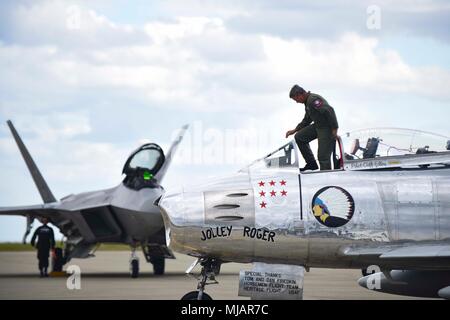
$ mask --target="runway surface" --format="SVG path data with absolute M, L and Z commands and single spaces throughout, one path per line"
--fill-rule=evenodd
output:
M 46 278 L 42 279 L 37 276 L 37 264 L 35 252 L 0 252 L 0 299 L 117 299 L 121 300 L 134 299 L 169 299 L 178 300 L 186 293 L 195 289 L 197 284 L 196 279 L 188 277 L 184 272 L 194 259 L 186 256 L 178 255 L 176 260 L 166 260 L 166 276 L 153 276 L 152 265 L 146 263 L 143 255 L 139 255 L 140 259 L 141 276 L 137 279 L 131 279 L 129 272 L 129 262 L 130 254 L 126 252 L 105 252 L 96 252 L 96 257 L 89 259 L 74 259 L 67 265 L 78 265 L 81 269 L 81 290 L 68 290 L 66 284 L 67 278 Z M 351 270 L 314 269 L 305 274 L 304 289 L 304 298 L 308 300 L 314 299 L 341 299 L 348 300 L 361 299 L 388 300 L 397 299 L 413 299 L 407 297 L 397 296 L 372 292 L 358 286 L 357 281 L 361 276 L 360 270 Z M 225 300 L 232 299 L 246 299 L 237 295 L 238 289 L 238 275 L 240 269 L 250 269 L 252 265 L 232 264 L 223 264 L 221 275 L 216 278 L 220 284 L 208 286 L 206 291 L 215 299 Z M 196 272 L 200 271 L 197 266 Z

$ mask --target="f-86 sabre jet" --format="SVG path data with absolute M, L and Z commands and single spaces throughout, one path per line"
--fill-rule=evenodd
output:
M 169 247 L 178 252 L 196 257 L 198 261 L 186 272 L 191 272 L 197 263 L 202 267 L 197 290 L 186 294 L 183 299 L 212 299 L 205 291 L 205 285 L 214 283 L 223 262 L 254 263 L 253 272 L 241 272 L 239 294 L 257 299 L 302 298 L 304 269 L 319 268 L 361 269 L 365 275 L 358 281 L 361 286 L 387 293 L 423 297 L 450 298 L 450 138 L 412 130 L 386 129 L 356 131 L 338 139 L 334 170 L 301 172 L 297 147 L 294 140 L 235 174 L 209 181 L 202 185 L 184 188 L 181 192 L 165 194 L 159 202 L 163 215 Z
M 109 189 L 66 196 L 58 201 L 51 191 L 12 123 L 8 121 L 8 125 L 30 172 L 44 203 L 40 205 L 17 207 L 0 207 L 0 215 L 20 215 L 26 217 L 27 221 L 26 231 L 23 240 L 24 244 L 32 228 L 34 219 L 46 218 L 65 236 L 63 260 L 62 264 L 66 263 L 73 258 L 84 258 L 93 257 L 93 252 L 100 243 L 122 243 L 130 245 L 132 250 L 130 262 L 131 277 L 136 278 L 139 274 L 139 260 L 135 251 L 141 245 L 146 260 L 153 265 L 154 273 L 160 275 L 165 273 L 165 258 L 174 258 L 172 251 L 168 249 L 165 241 L 163 220 L 159 209 L 155 202 L 163 194 L 164 190 L 161 184 L 177 149 L 188 127 L 184 125 L 166 155 L 160 146 L 154 143 L 144 144 L 132 153 L 124 165 L 123 172 L 125 179 L 116 187 Z

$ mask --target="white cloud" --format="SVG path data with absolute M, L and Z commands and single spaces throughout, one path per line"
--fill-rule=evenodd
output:
M 393 50 L 380 49 L 376 39 L 363 37 L 353 34 L 348 34 L 333 42 L 322 40 L 288 40 L 272 37 L 263 37 L 265 52 L 268 58 L 268 63 L 275 76 L 293 82 L 301 76 L 302 81 L 316 87 L 340 89 L 364 90 L 369 91 L 411 93 L 419 95 L 438 97 L 446 99 L 450 99 L 450 93 L 443 87 L 450 79 L 450 71 L 433 67 L 419 68 L 410 66 Z
M 251 13 L 246 15 L 236 15 L 228 17 L 227 21 L 233 30 L 237 30 L 242 33 L 261 34 L 266 34 L 278 37 L 287 38 L 307 37 L 311 38 L 334 39 L 350 32 L 354 32 L 368 36 L 375 34 L 380 37 L 396 35 L 418 36 L 419 35 L 449 42 L 450 34 L 448 26 L 450 7 L 447 0 L 381 0 L 377 1 L 367 0 L 360 1 L 346 0 L 321 1 L 307 0 L 301 2 L 294 0 L 271 1 L 267 0 L 252 0 L 237 4 Z M 377 5 L 381 10 L 381 32 L 373 32 L 365 27 L 368 16 L 366 9 L 371 5 Z
M 72 4 L 71 2 L 59 0 L 50 0 L 46 1 L 30 2 L 19 3 L 8 12 L 7 20 L 12 22 L 8 25 L 8 31 L 1 32 L 13 35 L 15 41 L 27 45 L 60 45 L 73 50 L 88 48 L 118 46 L 139 42 L 148 42 L 148 39 L 143 31 L 135 28 L 129 25 L 119 25 L 112 22 L 110 20 L 85 6 Z
M 70 141 L 66 140 L 52 141 L 37 139 L 23 139 L 56 197 L 62 197 L 70 193 L 79 193 L 85 191 L 113 187 L 121 181 L 121 171 L 124 163 L 132 148 L 123 148 L 111 143 L 99 143 L 84 141 Z M 8 155 L 7 162 L 2 161 L 5 170 L 2 174 L 2 184 L 10 185 L 13 193 L 21 190 L 20 184 L 29 183 L 34 186 L 33 182 L 28 179 L 28 172 L 17 148 L 11 139 L 0 139 L 0 152 L 4 155 Z M 0 206 L 12 205 L 9 199 L 4 198 Z M 16 178 L 25 176 L 26 181 Z M 21 202 L 27 202 L 27 198 L 23 198 Z
M 89 123 L 89 118 L 87 114 L 77 113 L 62 112 L 49 115 L 37 115 L 21 117 L 17 124 L 20 127 L 24 128 L 23 132 L 43 140 L 48 141 L 59 139 L 68 139 L 76 137 L 80 135 L 89 134 L 92 130 Z
M 447 1 L 443 0 L 379 0 L 377 5 L 381 7 L 387 7 L 394 11 L 405 12 L 414 12 L 423 13 L 427 14 L 441 11 L 450 10 L 450 5 Z
M 61 1 L 47 1 L 34 6 L 21 6 L 15 12 L 21 22 L 16 24 L 25 30 L 32 30 L 39 24 L 39 34 L 28 35 L 40 46 L 3 45 L 0 49 L 0 64 L 5 65 L 5 73 L 12 76 L 0 78 L 9 83 L 13 80 L 17 87 L 29 81 L 32 91 L 51 82 L 63 90 L 101 88 L 115 92 L 119 90 L 132 90 L 133 98 L 174 108 L 178 106 L 196 111 L 213 111 L 248 108 L 257 109 L 270 109 L 293 82 L 301 82 L 320 89 L 347 90 L 351 88 L 369 92 L 413 92 L 417 94 L 448 99 L 449 95 L 443 84 L 450 79 L 450 72 L 436 67 L 416 68 L 408 65 L 396 51 L 380 49 L 377 38 L 348 33 L 332 40 L 305 38 L 289 39 L 258 34 L 245 35 L 227 27 L 226 20 L 216 17 L 178 17 L 170 21 L 149 22 L 142 28 L 116 24 L 87 8 L 80 10 L 87 20 L 85 28 L 76 29 L 78 50 L 73 51 L 65 41 L 73 36 L 73 30 L 61 26 L 64 20 L 68 5 Z M 121 43 L 120 39 L 129 33 L 144 34 L 145 40 L 126 36 L 128 41 Z M 24 65 L 19 69 L 10 61 L 23 61 Z M 34 78 L 48 78 L 45 82 L 33 83 Z M 101 39 L 97 45 L 91 46 L 92 39 Z M 104 39 L 115 39 L 112 47 L 108 41 L 103 43 Z M 430 87 L 427 91 L 419 90 L 425 86 Z M 53 45 L 41 45 L 48 42 Z
M 272 108 L 277 99 L 285 92 L 292 83 L 301 82 L 322 89 L 347 90 L 351 88 L 371 92 L 413 92 L 418 95 L 438 97 L 448 100 L 449 94 L 444 86 L 450 76 L 448 71 L 437 67 L 417 68 L 408 65 L 395 51 L 379 49 L 377 39 L 348 34 L 334 41 L 305 39 L 289 40 L 268 36 L 242 37 L 231 32 L 215 19 L 209 20 L 204 18 L 194 20 L 188 23 L 184 20 L 168 24 L 158 23 L 157 30 L 167 30 L 157 34 L 158 40 L 145 46 L 128 46 L 98 49 L 75 55 L 61 47 L 36 47 L 0 46 L 1 63 L 5 66 L 5 74 L 10 74 L 11 78 L 1 77 L 6 87 L 12 83 L 17 87 L 29 81 L 31 91 L 51 83 L 64 89 L 105 88 L 112 91 L 132 89 L 137 96 L 148 101 L 161 103 L 171 108 L 178 106 L 194 110 L 223 110 L 247 108 L 260 109 Z M 214 54 L 221 43 L 225 43 L 230 56 L 243 49 L 255 47 L 260 48 L 248 57 L 235 55 L 233 60 L 219 59 Z M 20 69 L 4 60 L 19 60 L 26 61 Z M 216 41 L 196 41 L 202 37 L 202 31 L 207 40 L 211 33 Z M 32 85 L 35 78 L 45 78 L 49 80 Z M 420 90 L 427 86 L 429 90 Z M 147 25 L 147 32 L 152 29 Z
M 154 40 L 156 44 L 162 44 L 166 42 L 175 41 L 185 38 L 204 34 L 211 29 L 224 29 L 223 21 L 218 18 L 196 17 L 178 17 L 175 23 L 154 22 L 146 24 L 145 29 L 149 36 Z

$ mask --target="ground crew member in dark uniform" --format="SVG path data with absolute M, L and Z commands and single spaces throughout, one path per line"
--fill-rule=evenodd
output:
M 44 218 L 41 221 L 43 225 L 36 229 L 31 240 L 31 245 L 37 247 L 37 256 L 39 263 L 39 269 L 41 277 L 47 277 L 48 275 L 49 258 L 50 250 L 54 250 L 55 246 L 54 234 L 53 229 L 48 226 L 48 219 Z M 35 246 L 36 238 L 38 238 L 37 244 Z
M 295 139 L 302 154 L 306 162 L 306 166 L 299 170 L 303 171 L 310 170 L 318 170 L 318 165 L 308 143 L 318 138 L 318 158 L 320 165 L 320 170 L 331 170 L 331 155 L 334 149 L 337 136 L 338 126 L 338 122 L 334 110 L 323 97 L 306 91 L 298 85 L 294 85 L 290 92 L 290 97 L 298 103 L 305 103 L 305 114 L 304 118 L 297 126 L 294 130 L 291 130 L 286 133 L 286 138 L 295 133 Z

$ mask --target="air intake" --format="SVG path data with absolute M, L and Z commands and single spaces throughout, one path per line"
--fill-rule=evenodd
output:
M 219 216 L 214 219 L 225 222 L 238 221 L 244 219 L 243 217 L 239 216 Z
M 227 197 L 236 198 L 240 197 L 244 197 L 248 196 L 248 193 L 231 193 L 233 194 L 228 194 Z
M 217 205 L 213 207 L 213 208 L 221 210 L 227 210 L 240 208 L 240 206 L 239 205 L 231 204 L 224 204 L 220 205 Z

